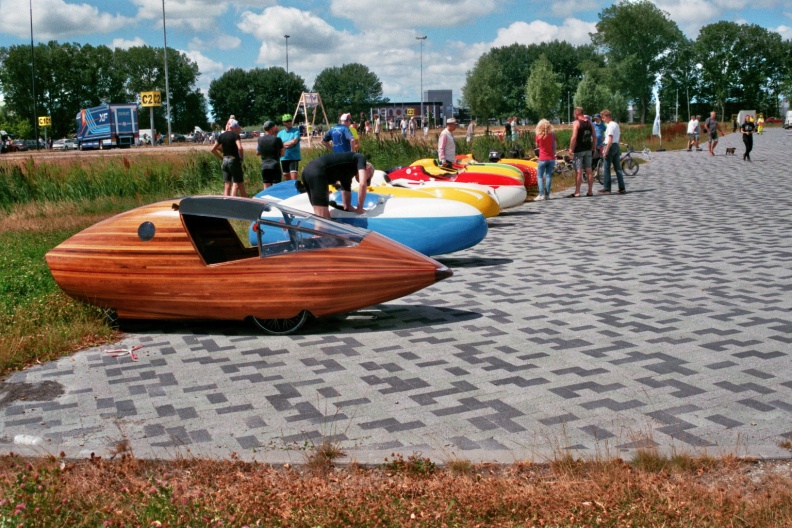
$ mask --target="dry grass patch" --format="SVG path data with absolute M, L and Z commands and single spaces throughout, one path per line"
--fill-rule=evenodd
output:
M 420 456 L 394 459 L 377 468 L 363 469 L 355 465 L 318 474 L 309 468 L 275 467 L 266 464 L 231 461 L 180 460 L 172 462 L 140 461 L 124 450 L 114 461 L 94 458 L 74 462 L 58 458 L 28 460 L 13 456 L 0 457 L 0 523 L 16 526 L 238 526 L 477 526 L 724 527 L 782 527 L 792 525 L 792 478 L 789 473 L 768 472 L 754 476 L 755 464 L 718 462 L 704 471 L 647 472 L 619 460 L 604 462 L 579 462 L 574 473 L 560 472 L 546 464 L 474 465 L 471 472 L 460 473 L 438 468 Z

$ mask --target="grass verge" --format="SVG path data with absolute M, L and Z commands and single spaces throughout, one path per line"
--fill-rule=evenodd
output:
M 170 462 L 139 461 L 126 452 L 113 461 L 96 458 L 75 462 L 55 457 L 29 460 L 10 455 L 0 459 L 0 526 L 75 527 L 154 526 L 158 527 L 283 526 L 310 527 L 389 526 L 682 527 L 784 527 L 792 525 L 792 483 L 789 472 L 782 474 L 769 468 L 736 461 L 649 472 L 620 460 L 577 463 L 573 472 L 566 467 L 521 463 L 505 466 L 483 464 L 466 466 L 464 471 L 435 467 L 419 456 L 391 461 L 371 469 L 354 465 L 318 473 L 307 468 L 281 467 L 238 461 L 181 460 Z

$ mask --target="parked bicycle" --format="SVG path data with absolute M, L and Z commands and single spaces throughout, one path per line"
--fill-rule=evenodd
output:
M 564 152 L 564 150 L 559 150 L 556 156 L 556 162 L 552 174 L 559 175 L 569 172 L 575 173 L 575 165 L 573 157 L 569 154 L 559 154 L 560 152 Z M 535 156 L 530 160 L 538 162 L 538 158 Z M 534 149 L 536 155 L 538 156 L 538 149 Z
M 632 157 L 633 153 L 638 154 L 649 160 L 651 151 L 646 147 L 641 151 L 634 151 L 629 144 L 624 144 L 625 148 L 625 151 L 620 158 L 620 165 L 625 176 L 633 176 L 638 173 L 640 165 L 637 160 Z M 595 178 L 599 184 L 603 184 L 603 172 L 604 158 L 599 157 L 595 164 L 594 169 Z

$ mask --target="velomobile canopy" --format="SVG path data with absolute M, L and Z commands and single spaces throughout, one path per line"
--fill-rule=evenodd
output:
M 206 196 L 202 197 L 186 197 L 180 201 L 179 210 L 181 214 L 216 217 L 250 221 L 255 223 L 260 217 L 262 212 L 267 212 L 271 210 L 271 204 L 265 201 L 253 200 L 231 197 Z

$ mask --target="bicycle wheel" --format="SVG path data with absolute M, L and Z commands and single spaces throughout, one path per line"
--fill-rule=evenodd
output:
M 603 161 L 600 157 L 594 164 L 592 169 L 595 181 L 596 181 L 600 184 L 604 183 L 603 182 Z
M 635 159 L 629 157 L 621 162 L 621 166 L 622 170 L 625 174 L 629 176 L 633 176 L 637 173 L 639 169 L 639 165 Z
M 288 335 L 294 333 L 302 327 L 310 317 L 310 313 L 306 310 L 303 310 L 292 318 L 284 319 L 260 319 L 252 316 L 251 318 L 255 325 L 268 334 L 273 335 Z

